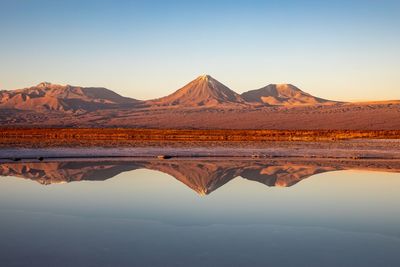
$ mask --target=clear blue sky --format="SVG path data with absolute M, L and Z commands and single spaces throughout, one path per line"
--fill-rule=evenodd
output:
M 11 0 L 0 0 L 0 89 L 14 89 L 34 85 L 42 81 L 87 86 L 104 86 L 124 95 L 141 99 L 148 99 L 169 94 L 201 74 L 209 74 L 239 93 L 247 90 L 259 88 L 271 83 L 291 83 L 310 93 L 326 98 L 344 100 L 400 99 L 400 1 L 370 0 L 350 1 L 150 1 L 139 1 Z

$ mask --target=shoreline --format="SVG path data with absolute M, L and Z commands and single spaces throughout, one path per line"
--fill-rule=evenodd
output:
M 44 128 L 40 129 L 30 128 L 22 129 L 0 128 L 0 160 L 13 160 L 47 158 L 80 158 L 131 157 L 193 158 L 214 157 L 281 158 L 320 158 L 343 159 L 400 159 L 400 131 L 310 130 L 223 130 L 145 129 L 111 128 Z
M 45 158 L 110 158 L 127 157 L 138 158 L 142 157 L 153 158 L 159 157 L 172 158 L 188 158 L 221 157 L 234 158 L 238 157 L 257 158 L 310 158 L 351 159 L 400 159 L 400 140 L 396 139 L 356 139 L 352 140 L 347 140 L 331 142 L 306 142 L 302 141 L 276 142 L 178 142 L 136 142 L 129 145 L 121 146 L 70 146 L 35 147 L 25 146 L 18 147 L 14 146 L 4 147 L 0 148 L 0 159 L 5 160 L 13 160 Z

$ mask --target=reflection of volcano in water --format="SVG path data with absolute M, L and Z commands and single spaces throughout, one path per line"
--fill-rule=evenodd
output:
M 290 186 L 314 174 L 322 172 L 336 170 L 329 167 L 307 166 L 295 165 L 288 163 L 288 165 L 270 165 L 278 163 L 258 161 L 239 161 L 235 160 L 229 161 L 215 160 L 217 161 L 207 160 L 196 160 L 192 161 L 162 161 L 152 162 L 146 165 L 146 168 L 163 172 L 168 174 L 174 177 L 202 195 L 208 194 L 225 184 L 236 177 L 240 176 L 249 180 L 257 181 L 268 186 Z
M 202 195 L 209 194 L 226 183 L 238 176 L 270 186 L 276 186 L 289 187 L 315 174 L 337 170 L 358 169 L 388 171 L 400 171 L 400 162 L 396 161 L 325 161 L 290 160 L 255 160 L 233 159 L 184 159 L 156 160 L 151 159 L 147 160 L 121 160 L 93 161 L 71 160 L 67 161 L 0 163 L 0 176 L 14 176 L 34 180 L 44 185 L 56 183 L 79 181 L 102 181 L 113 177 L 123 172 L 139 169 L 146 169 L 159 171 L 170 175 Z

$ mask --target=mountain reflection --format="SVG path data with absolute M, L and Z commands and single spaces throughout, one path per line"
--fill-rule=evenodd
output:
M 359 169 L 381 171 L 400 172 L 400 162 L 396 161 L 351 160 L 347 161 L 340 160 L 318 160 L 320 161 L 282 159 L 278 160 L 267 160 L 233 159 L 180 159 L 158 160 L 152 159 L 134 160 L 130 159 L 120 160 L 78 160 L 39 162 L 6 162 L 0 164 L 0 176 L 11 176 L 34 180 L 44 185 L 77 181 L 103 181 L 111 178 L 123 172 L 139 169 L 145 169 L 163 172 L 175 178 L 201 195 L 209 194 L 236 177 L 240 177 L 269 186 L 288 187 L 294 185 L 300 181 L 316 174 L 338 170 Z

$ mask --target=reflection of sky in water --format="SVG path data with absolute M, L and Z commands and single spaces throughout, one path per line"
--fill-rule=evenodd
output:
M 257 182 L 236 178 L 203 198 L 174 178 L 160 172 L 145 170 L 137 170 L 120 174 L 109 180 L 97 182 L 77 182 L 44 186 L 32 181 L 16 178 L 0 178 L 0 257 L 4 262 L 23 261 L 19 255 L 28 255 L 35 263 L 48 263 L 70 265 L 107 265 L 135 263 L 139 265 L 207 265 L 218 263 L 229 265 L 259 264 L 268 263 L 272 264 L 321 265 L 332 265 L 343 264 L 350 266 L 380 265 L 385 261 L 390 267 L 400 263 L 400 215 L 398 207 L 400 200 L 400 174 L 375 172 L 341 171 L 321 174 L 310 177 L 289 188 L 268 187 Z

